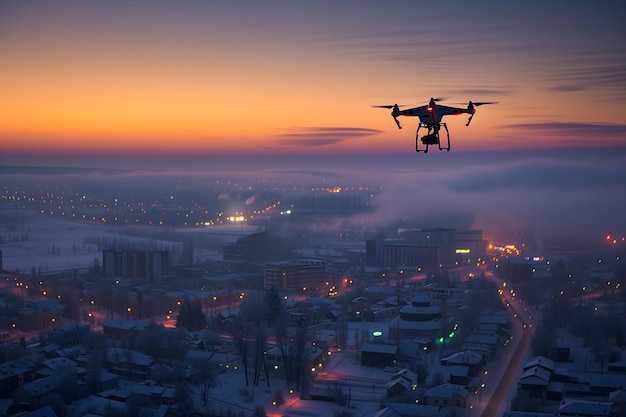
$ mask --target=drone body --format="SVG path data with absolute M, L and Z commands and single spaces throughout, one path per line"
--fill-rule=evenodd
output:
M 449 115 L 469 114 L 470 116 L 465 126 L 469 126 L 476 111 L 475 107 L 486 104 L 493 104 L 496 102 L 475 102 L 469 101 L 467 108 L 446 106 L 437 104 L 440 99 L 431 98 L 428 104 L 422 106 L 401 110 L 398 104 L 391 105 L 373 106 L 392 109 L 391 114 L 399 129 L 402 128 L 397 118 L 401 116 L 418 117 L 420 121 L 417 128 L 416 135 L 416 152 L 428 152 L 428 145 L 438 145 L 439 150 L 450 150 L 450 141 L 449 132 L 446 123 L 442 122 L 443 117 Z M 442 145 L 440 134 L 441 126 L 446 130 L 446 144 Z M 419 138 L 419 132 L 422 127 L 427 128 L 427 134 Z

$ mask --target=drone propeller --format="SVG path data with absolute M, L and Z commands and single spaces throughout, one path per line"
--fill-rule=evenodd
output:
M 499 102 L 473 102 L 471 103 L 475 106 L 479 106 L 489 104 L 496 104 Z
M 371 107 L 378 108 L 384 108 L 391 109 L 395 107 L 403 107 L 407 105 L 401 105 L 395 104 L 393 105 L 374 105 Z
M 475 107 L 488 104 L 496 104 L 499 102 L 478 102 L 468 101 L 470 102 L 466 102 L 460 103 L 462 102 L 451 103 L 457 105 L 469 106 L 470 103 Z

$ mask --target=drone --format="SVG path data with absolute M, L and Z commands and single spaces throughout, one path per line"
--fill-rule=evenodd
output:
M 466 108 L 453 107 L 444 105 L 437 104 L 442 98 L 431 98 L 428 104 L 403 110 L 399 109 L 406 106 L 397 104 L 391 105 L 381 105 L 372 107 L 392 109 L 391 115 L 400 130 L 402 128 L 397 118 L 399 116 L 415 116 L 419 117 L 420 121 L 417 127 L 416 136 L 416 152 L 422 152 L 427 153 L 429 145 L 437 145 L 440 150 L 445 150 L 450 151 L 450 137 L 448 128 L 446 123 L 442 122 L 443 117 L 449 115 L 469 114 L 470 116 L 466 124 L 467 127 L 471 122 L 476 111 L 475 107 L 487 104 L 495 104 L 498 102 L 475 102 L 469 101 Z M 446 130 L 445 140 L 445 146 L 440 139 L 440 131 L 442 126 Z M 419 133 L 421 128 L 427 128 L 427 134 L 420 138 Z

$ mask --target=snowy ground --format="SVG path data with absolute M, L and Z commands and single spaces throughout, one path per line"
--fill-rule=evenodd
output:
M 40 268 L 42 273 L 52 272 L 57 270 L 80 269 L 86 268 L 93 264 L 95 258 L 101 259 L 101 252 L 97 251 L 95 245 L 85 243 L 85 238 L 106 237 L 115 237 L 116 235 L 105 228 L 86 224 L 43 219 L 33 219 L 14 232 L 1 231 L 3 236 L 26 236 L 27 238 L 17 242 L 5 242 L 0 244 L 3 260 L 3 269 L 9 271 L 19 271 L 23 273 L 30 273 L 33 267 L 37 270 Z
M 25 273 L 30 273 L 34 268 L 44 273 L 77 269 L 83 270 L 93 265 L 96 258 L 101 265 L 102 259 L 102 251 L 92 242 L 97 239 L 114 241 L 114 239 L 135 242 L 139 245 L 144 244 L 155 244 L 161 247 L 173 248 L 175 246 L 181 246 L 182 242 L 170 241 L 156 241 L 152 239 L 130 236 L 122 233 L 123 228 L 54 219 L 36 218 L 29 220 L 15 231 L 0 230 L 0 237 L 6 238 L 0 241 L 4 270 Z M 210 228 L 200 229 L 177 230 L 178 235 L 200 233 L 206 236 L 210 235 L 219 241 L 230 242 L 247 233 L 252 233 L 257 228 L 248 227 L 244 228 L 231 226 L 215 226 Z M 213 255 L 212 251 L 196 248 L 196 257 L 207 258 Z M 17 238 L 16 242 L 11 238 Z M 8 242 L 3 241 L 8 238 Z

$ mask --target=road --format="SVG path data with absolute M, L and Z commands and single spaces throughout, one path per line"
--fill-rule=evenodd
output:
M 489 399 L 480 413 L 480 417 L 493 417 L 500 414 L 505 408 L 508 402 L 508 395 L 511 389 L 512 384 L 516 381 L 528 355 L 530 342 L 534 333 L 534 327 L 532 321 L 532 316 L 518 297 L 513 296 L 511 291 L 501 280 L 490 273 L 486 273 L 485 276 L 497 284 L 499 288 L 503 289 L 502 295 L 510 309 L 510 317 L 518 322 L 511 322 L 513 335 L 518 343 L 514 343 L 515 349 L 512 355 L 508 356 L 508 361 L 504 363 L 500 366 L 501 372 L 499 380 L 493 383 L 494 388 Z

